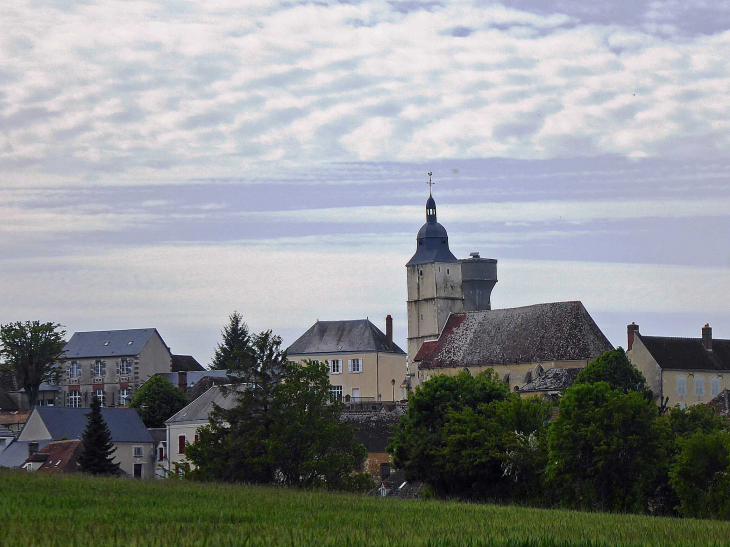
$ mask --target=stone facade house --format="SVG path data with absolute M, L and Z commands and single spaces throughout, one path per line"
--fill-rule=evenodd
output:
M 627 355 L 631 362 L 643 373 L 659 405 L 668 397 L 668 406 L 678 405 L 682 407 L 708 403 L 725 389 L 730 388 L 730 340 L 717 339 L 713 340 L 711 326 L 705 325 L 701 331 L 701 338 L 645 336 L 639 332 L 639 326 L 633 323 L 627 326 Z
M 454 375 L 464 370 L 476 374 L 491 368 L 516 392 L 551 368 L 581 368 L 596 357 L 613 348 L 580 301 L 539 304 L 516 308 L 470 312 L 452 313 L 437 340 L 424 343 L 415 358 L 421 382 L 439 374 Z
M 369 320 L 331 321 L 318 321 L 287 349 L 287 357 L 292 361 L 301 361 L 307 359 L 328 363 L 333 398 L 348 402 L 401 400 L 407 398 L 407 392 L 401 385 L 407 373 L 405 352 L 393 342 L 392 319 L 389 314 L 386 318 L 386 335 Z
M 74 334 L 64 348 L 64 353 L 59 363 L 62 372 L 59 395 L 54 405 L 73 408 L 88 407 L 93 396 L 97 396 L 104 407 L 126 406 L 134 393 L 148 378 L 159 372 L 171 372 L 172 364 L 172 356 L 169 349 L 155 328 L 106 331 L 78 332 Z
M 130 408 L 102 408 L 101 413 L 111 432 L 111 440 L 115 448 L 114 461 L 120 463 L 121 470 L 135 478 L 153 478 L 155 474 L 156 457 L 154 442 L 136 411 Z M 63 440 L 81 440 L 88 421 L 88 409 L 80 408 L 48 407 L 35 407 L 18 438 L 19 442 L 32 443 L 44 441 L 51 442 Z

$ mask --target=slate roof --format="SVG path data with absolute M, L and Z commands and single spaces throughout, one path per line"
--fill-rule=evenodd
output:
M 396 407 L 396 410 L 389 412 L 372 411 L 368 412 L 343 412 L 341 416 L 341 420 L 356 427 L 355 441 L 364 445 L 369 453 L 385 453 L 392 433 L 392 427 L 397 424 L 404 413 L 402 409 Z
M 637 332 L 636 334 L 661 368 L 673 370 L 721 370 L 726 371 L 730 370 L 730 340 L 712 339 L 712 352 L 705 349 L 701 338 L 691 338 L 644 336 Z
M 148 428 L 148 431 L 153 439 L 156 447 L 162 441 L 166 441 L 166 428 Z
M 19 441 L 15 440 L 3 451 L 0 454 L 0 467 L 13 468 L 20 467 L 28 459 L 28 446 L 31 441 Z M 53 441 L 49 440 L 34 441 L 38 442 L 39 448 L 43 448 Z
M 36 407 L 33 412 L 37 412 L 48 430 L 53 440 L 58 440 L 64 437 L 71 440 L 81 439 L 88 421 L 87 415 L 91 409 L 85 408 L 50 407 Z M 152 443 L 152 438 L 136 411 L 131 408 L 102 408 L 101 413 L 110 430 L 113 443 L 127 442 Z
M 64 348 L 63 358 L 88 358 L 118 356 L 135 356 L 140 353 L 153 334 L 157 332 L 153 327 L 145 329 L 135 329 L 104 331 L 76 332 L 71 338 Z
M 237 398 L 235 393 L 231 390 L 224 396 L 219 386 L 213 386 L 207 391 L 167 420 L 166 424 L 195 421 L 206 421 L 215 404 L 225 409 L 233 408 L 237 403 Z
M 186 378 L 186 386 L 189 388 L 194 386 L 204 378 L 207 377 L 215 378 L 225 380 L 227 376 L 227 371 L 223 370 L 206 370 L 204 369 L 199 371 L 195 370 L 191 371 L 187 371 Z M 172 372 L 170 373 L 156 373 L 156 375 L 161 376 L 170 381 L 173 385 L 178 386 L 179 377 L 177 372 Z
M 286 350 L 288 355 L 306 355 L 332 353 L 375 352 L 405 354 L 403 350 L 394 343 L 392 352 L 388 347 L 386 335 L 367 319 L 363 320 L 323 321 L 318 321 Z
M 592 359 L 613 348 L 580 301 L 547 303 L 515 308 L 455 313 L 450 315 L 438 340 L 420 349 L 415 359 L 420 369 L 444 367 L 487 366 L 491 365 Z
M 42 382 L 39 386 L 39 392 L 52 391 L 60 391 L 60 386 L 56 384 L 51 384 L 47 382 Z M 25 393 L 25 389 L 23 388 L 16 390 L 21 393 Z
M 436 262 L 458 263 L 458 259 L 452 254 L 449 248 L 447 231 L 441 224 L 437 222 L 436 205 L 435 200 L 430 195 L 426 204 L 426 217 L 427 221 L 420 229 L 417 235 L 417 245 L 416 252 L 406 265 L 407 266 Z M 433 214 L 428 213 L 433 210 Z
M 50 443 L 31 456 L 27 458 L 26 462 L 44 462 L 36 471 L 53 473 L 76 472 L 76 462 L 78 457 L 83 449 L 82 441 L 76 440 L 65 440 Z
M 172 355 L 172 372 L 187 371 L 204 371 L 205 369 L 193 356 L 189 355 Z
M 581 367 L 568 368 L 558 367 L 553 367 L 544 371 L 539 377 L 520 388 L 519 392 L 533 392 L 560 391 L 572 386 L 578 375 L 583 368 Z
M 3 425 L 0 424 L 0 437 L 10 437 L 15 438 L 15 434 Z

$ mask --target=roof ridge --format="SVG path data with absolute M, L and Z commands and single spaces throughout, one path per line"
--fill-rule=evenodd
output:
M 702 342 L 702 337 L 694 337 L 672 336 L 667 336 L 645 335 L 637 331 L 635 332 L 642 338 L 666 339 L 681 340 L 689 340 L 693 341 Z M 730 342 L 730 339 L 718 338 L 712 338 L 713 343 L 718 342 Z

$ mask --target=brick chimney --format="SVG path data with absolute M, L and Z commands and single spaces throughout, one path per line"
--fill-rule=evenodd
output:
M 39 443 L 37 442 L 29 442 L 28 445 L 28 457 L 32 456 L 39 451 Z
M 627 351 L 631 351 L 633 346 L 634 340 L 634 335 L 639 332 L 639 326 L 633 322 L 627 326 Z
M 185 371 L 179 371 L 178 374 L 178 387 L 181 391 L 185 392 L 187 385 L 187 372 Z
M 712 328 L 707 323 L 702 329 L 702 343 L 706 350 L 712 351 Z
M 386 317 L 386 333 L 387 343 L 389 351 L 393 351 L 393 325 L 392 318 L 389 313 Z

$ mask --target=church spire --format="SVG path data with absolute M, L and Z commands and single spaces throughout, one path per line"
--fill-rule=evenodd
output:
M 432 187 L 435 183 L 432 180 L 432 172 L 429 171 L 429 180 L 427 184 L 429 185 L 429 197 L 426 204 L 426 219 L 428 224 L 434 224 L 437 222 L 436 207 L 435 201 L 432 196 Z

